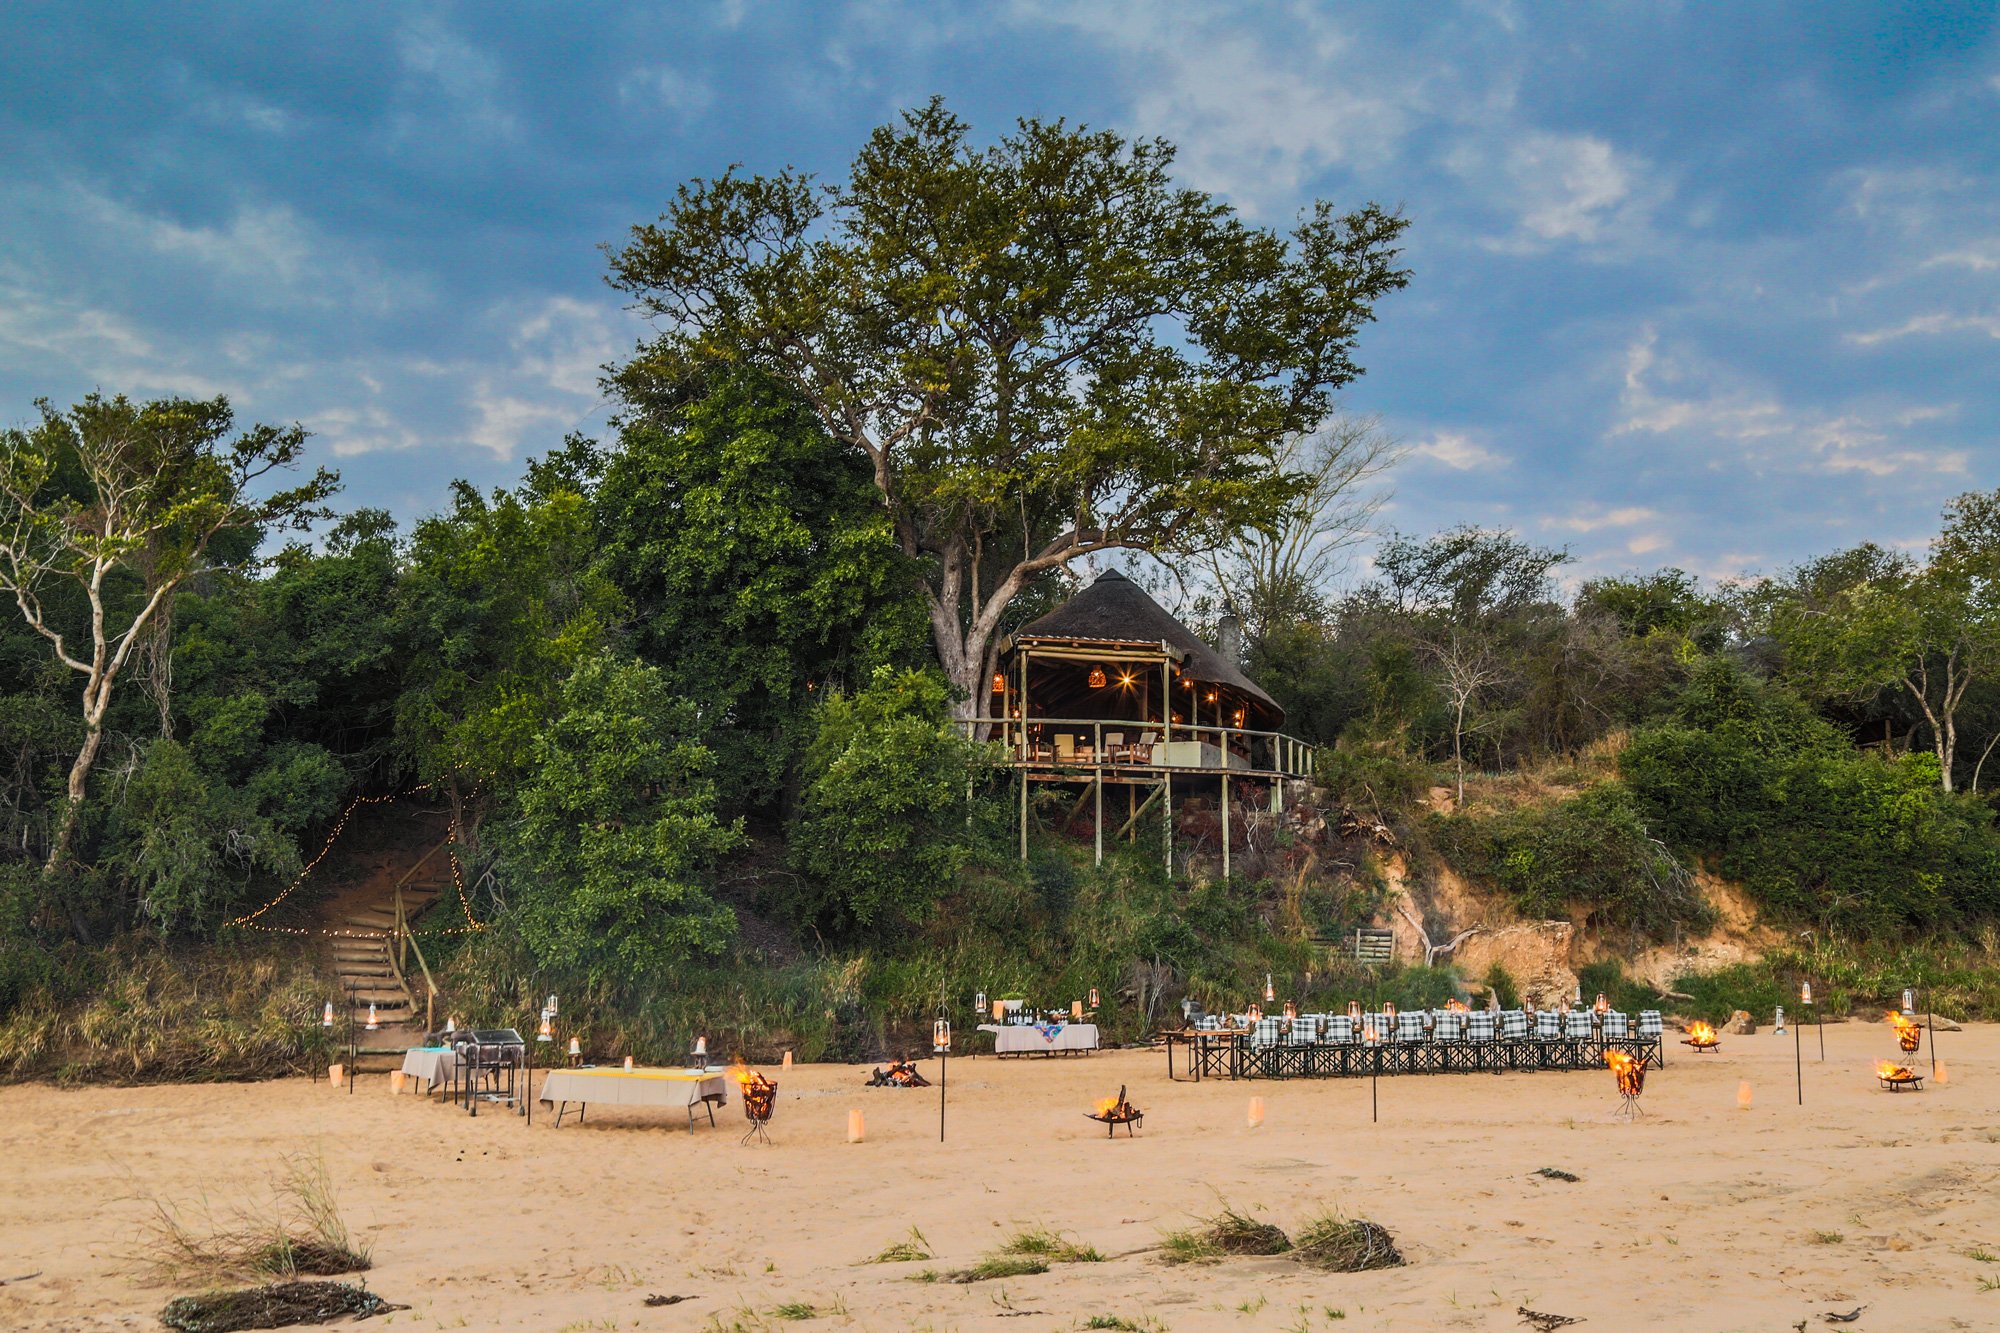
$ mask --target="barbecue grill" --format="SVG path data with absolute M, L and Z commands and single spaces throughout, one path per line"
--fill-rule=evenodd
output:
M 450 1033 L 432 1033 L 429 1039 L 432 1044 L 449 1044 L 456 1056 L 452 1095 L 454 1100 L 463 1100 L 469 1114 L 476 1115 L 479 1101 L 516 1105 L 519 1099 L 518 1080 L 526 1058 L 525 1041 L 515 1029 L 459 1029 Z

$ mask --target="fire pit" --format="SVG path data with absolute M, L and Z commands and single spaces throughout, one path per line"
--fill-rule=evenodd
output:
M 1092 1112 L 1086 1113 L 1087 1117 L 1107 1125 L 1108 1136 L 1115 1138 L 1115 1129 L 1122 1124 L 1128 1129 L 1128 1137 L 1133 1137 L 1135 1128 L 1143 1122 L 1143 1112 L 1126 1100 L 1126 1087 L 1122 1085 L 1116 1097 L 1098 1102 Z
M 1920 1048 L 1922 1029 L 1913 1019 L 1895 1011 L 1888 1011 L 1887 1018 L 1895 1027 L 1899 1048 L 1906 1053 L 1914 1053 Z
M 744 1145 L 754 1141 L 768 1145 L 772 1142 L 765 1130 L 775 1111 L 775 1096 L 777 1084 L 758 1073 L 744 1069 L 733 1071 L 738 1083 L 745 1115 L 750 1124 L 741 1141 Z
M 1877 1064 L 1876 1073 L 1882 1087 L 1892 1092 L 1900 1093 L 1905 1090 L 1921 1091 L 1923 1076 L 1905 1066 L 1884 1061 Z
M 905 1060 L 893 1060 L 886 1070 L 878 1067 L 872 1071 L 867 1087 L 899 1087 L 920 1088 L 930 1086 L 928 1081 L 917 1069 L 913 1062 Z
M 1604 1054 L 1606 1063 L 1613 1073 L 1622 1101 L 1617 1114 L 1623 1118 L 1632 1119 L 1644 1114 L 1637 1101 L 1643 1091 L 1646 1068 L 1644 1062 L 1623 1051 L 1607 1050 Z
M 1690 1046 L 1695 1053 L 1713 1053 L 1719 1049 L 1719 1039 L 1710 1023 L 1696 1021 L 1688 1026 L 1687 1036 L 1682 1039 L 1682 1043 Z

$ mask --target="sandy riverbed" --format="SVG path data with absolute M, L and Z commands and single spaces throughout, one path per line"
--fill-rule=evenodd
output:
M 1967 1257 L 2000 1246 L 2000 1026 L 1941 1035 L 1948 1085 L 1901 1097 L 1879 1091 L 1868 1071 L 1895 1043 L 1880 1024 L 1827 1027 L 1824 1064 L 1807 1029 L 1804 1109 L 1795 1104 L 1791 1037 L 1728 1037 L 1720 1055 L 1696 1060 L 1678 1047 L 1648 1085 L 1642 1121 L 1620 1123 L 1608 1072 L 1385 1078 L 1379 1126 L 1370 1125 L 1368 1081 L 1169 1084 L 1158 1052 L 1119 1052 L 1066 1060 L 953 1060 L 946 1144 L 937 1143 L 937 1092 L 863 1089 L 864 1067 L 805 1066 L 783 1077 L 772 1148 L 739 1147 L 740 1109 L 691 1134 L 662 1112 L 607 1110 L 560 1129 L 489 1110 L 476 1118 L 386 1090 L 387 1078 L 369 1075 L 353 1096 L 311 1082 L 110 1090 L 0 1089 L 6 1160 L 0 1187 L 0 1278 L 41 1274 L 0 1288 L 0 1328 L 148 1328 L 171 1291 L 140 1284 L 130 1257 L 153 1199 L 220 1204 L 262 1193 L 286 1152 L 323 1154 L 350 1223 L 375 1250 L 371 1287 L 413 1309 L 362 1328 L 579 1329 L 790 1328 L 1059 1330 L 1103 1316 L 1163 1329 L 1518 1329 L 1518 1306 L 1586 1319 L 1579 1331 L 1851 1329 L 2000 1329 L 1999 1264 Z M 1221 1201 L 1290 1227 L 1324 1205 L 1387 1224 L 1410 1262 L 1397 1271 L 1325 1276 L 1278 1258 L 1169 1269 L 1152 1252 L 1160 1234 Z M 908 1280 L 923 1268 L 966 1267 L 1024 1225 L 1057 1228 L 1102 1250 L 1107 1260 L 999 1282 L 944 1286 Z M 1111 1141 L 1080 1112 L 1124 1082 L 1147 1117 L 1137 1139 Z M 934 1246 L 933 1263 L 863 1264 L 915 1225 Z M 787 1301 L 839 1311 L 799 1325 L 770 1317 Z M 867 1142 L 846 1143 L 847 1111 L 866 1111 Z M 1868 1307 L 1857 1324 L 1824 1325 L 1820 1314 Z M 647 1293 L 693 1296 L 669 1308 L 645 1308 Z M 1577 1173 L 1574 1185 L 1533 1176 L 1544 1165 Z M 1262 1128 L 1245 1124 L 1253 1094 L 1268 1104 Z M 1755 1104 L 1738 1109 L 1738 1081 L 1751 1082 Z

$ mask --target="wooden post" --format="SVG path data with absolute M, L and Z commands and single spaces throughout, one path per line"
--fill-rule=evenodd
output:
M 1024 646 L 1017 656 L 1020 675 L 1018 698 L 1020 732 L 1022 743 L 1022 760 L 1020 788 L 1020 802 L 1019 855 L 1024 864 L 1028 859 L 1028 799 L 1029 771 L 1034 761 L 1033 744 L 1029 727 L 1029 706 L 1027 685 L 1029 652 Z
M 1230 789 L 1230 780 L 1227 765 L 1228 753 L 1225 746 L 1223 757 L 1224 769 L 1221 781 L 1223 873 L 1225 881 L 1229 880 L 1231 871 L 1230 852 L 1231 832 Z
M 1093 827 L 1095 864 L 1101 866 L 1103 858 L 1103 838 L 1102 834 L 1103 816 L 1103 793 L 1104 775 L 1101 724 L 1093 724 L 1097 734 L 1094 749 L 1097 767 L 1095 773 Z

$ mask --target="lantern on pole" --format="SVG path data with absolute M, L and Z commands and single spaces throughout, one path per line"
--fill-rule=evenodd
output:
M 541 1043 L 546 1043 L 553 1040 L 551 1014 L 549 1010 L 544 1009 L 541 1014 L 536 1040 Z
M 945 1100 L 946 1072 L 951 1041 L 951 1028 L 942 1003 L 933 1027 L 933 1048 L 940 1060 L 940 1143 L 945 1141 Z
M 1271 974 L 1267 972 L 1265 982 L 1263 997 L 1266 1003 L 1272 1003 L 1275 999 L 1275 993 Z
M 374 1031 L 379 1030 L 379 1023 L 376 1004 L 371 1001 L 365 1026 L 367 1031 Z
M 334 1024 L 334 1006 L 330 1001 L 325 1003 L 322 1014 L 321 1027 L 328 1029 L 332 1028 Z
M 1347 1007 L 1348 1016 L 1353 1020 L 1358 1020 L 1361 1016 L 1362 1010 L 1359 1000 L 1350 1000 Z
M 558 998 L 556 994 L 551 993 L 546 997 L 545 1006 L 545 1011 L 548 1016 L 554 1017 L 559 1015 Z
M 1093 1012 L 1100 1006 L 1100 996 L 1098 988 L 1092 987 L 1089 992 L 1089 1006 Z

